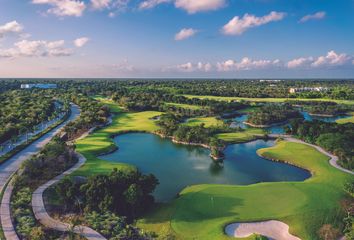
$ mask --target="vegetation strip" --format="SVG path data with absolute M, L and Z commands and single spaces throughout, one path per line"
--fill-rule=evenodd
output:
M 195 98 L 200 99 L 206 99 L 222 101 L 240 101 L 261 102 L 269 102 L 276 103 L 285 102 L 290 100 L 305 101 L 326 101 L 335 102 L 339 104 L 345 104 L 354 105 L 354 101 L 352 100 L 338 100 L 334 99 L 318 98 L 258 98 L 238 97 L 225 97 L 221 96 L 201 95 L 188 95 L 186 94 L 182 96 L 184 96 L 191 99 Z

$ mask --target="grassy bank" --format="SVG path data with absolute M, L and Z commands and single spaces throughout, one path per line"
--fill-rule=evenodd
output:
M 351 114 L 351 117 L 339 119 L 336 120 L 336 123 L 341 124 L 350 123 L 354 123 L 354 112 L 349 113 Z
M 201 106 L 195 105 L 185 104 L 175 103 L 169 102 L 164 103 L 168 106 L 172 106 L 182 108 L 196 110 L 204 108 Z
M 293 98 L 254 98 L 234 97 L 227 97 L 217 96 L 197 95 L 182 95 L 188 98 L 209 99 L 213 100 L 226 101 L 233 101 L 231 100 L 238 101 L 242 101 L 240 100 L 255 102 L 276 102 L 274 103 L 284 102 L 288 100 L 309 101 L 326 101 L 335 102 L 339 104 L 348 104 L 353 105 L 354 101 L 352 100 L 341 100 L 329 99 L 319 98 L 313 99 Z
M 217 134 L 216 137 L 228 143 L 238 143 L 251 141 L 256 139 L 259 138 L 263 137 L 266 132 L 264 129 L 260 128 L 248 128 L 243 131 L 238 132 L 226 133 Z
M 303 167 L 310 170 L 314 174 L 311 178 L 303 182 L 288 182 L 262 183 L 246 186 L 221 185 L 207 184 L 191 186 L 186 188 L 180 193 L 180 197 L 169 204 L 162 206 L 147 216 L 139 221 L 139 226 L 159 233 L 162 239 L 166 233 L 174 234 L 179 239 L 231 239 L 223 233 L 224 226 L 229 223 L 240 221 L 254 221 L 272 219 L 283 221 L 290 225 L 290 232 L 304 239 L 317 239 L 316 231 L 325 223 L 339 224 L 341 220 L 339 208 L 339 201 L 344 195 L 342 188 L 343 183 L 352 177 L 347 174 L 343 173 L 329 165 L 327 157 L 311 147 L 303 144 L 282 141 L 273 147 L 259 150 L 258 153 L 268 158 L 289 162 Z
M 186 121 L 185 125 L 190 126 L 198 126 L 202 124 L 204 124 L 205 127 L 209 127 L 214 126 L 223 125 L 223 121 L 218 119 L 214 117 L 197 117 L 195 118 L 191 118 Z
M 158 129 L 158 127 L 152 119 L 153 118 L 162 114 L 161 112 L 149 111 L 144 112 L 132 113 L 126 113 L 122 112 L 112 117 L 112 123 L 107 127 L 100 129 L 83 139 L 79 140 L 75 143 L 76 150 L 87 158 L 87 162 L 79 170 L 74 173 L 77 175 L 89 175 L 97 173 L 105 173 L 109 172 L 114 168 L 131 170 L 136 168 L 127 164 L 106 161 L 98 158 L 96 156 L 116 149 L 116 147 L 111 136 L 130 131 L 137 131 L 152 132 Z M 111 108 L 116 106 L 110 106 Z

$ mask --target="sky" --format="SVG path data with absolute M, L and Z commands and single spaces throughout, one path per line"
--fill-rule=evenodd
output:
M 71 77 L 80 78 L 211 78 L 354 78 L 354 0 L 155 0 L 0 0 L 0 78 L 40 77 L 47 78 Z

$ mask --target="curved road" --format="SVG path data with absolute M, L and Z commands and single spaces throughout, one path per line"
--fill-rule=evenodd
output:
M 20 166 L 24 161 L 40 151 L 44 145 L 46 145 L 65 125 L 71 121 L 75 120 L 80 114 L 80 110 L 78 106 L 73 104 L 71 107 L 71 114 L 68 119 L 61 124 L 50 131 L 35 141 L 0 165 L 0 192 L 1 192 L 13 173 L 14 173 L 18 170 Z M 0 213 L 1 225 L 5 235 L 5 239 L 9 239 L 14 240 L 18 238 L 12 224 L 9 205 L 12 190 L 12 186 L 6 188 L 2 201 L 1 200 Z

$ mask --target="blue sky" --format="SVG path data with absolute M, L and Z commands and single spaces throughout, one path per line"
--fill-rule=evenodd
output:
M 348 0 L 157 0 L 0 0 L 0 77 L 212 77 L 233 78 L 254 77 L 261 78 L 324 77 L 328 78 L 337 77 L 354 78 L 354 0 Z

